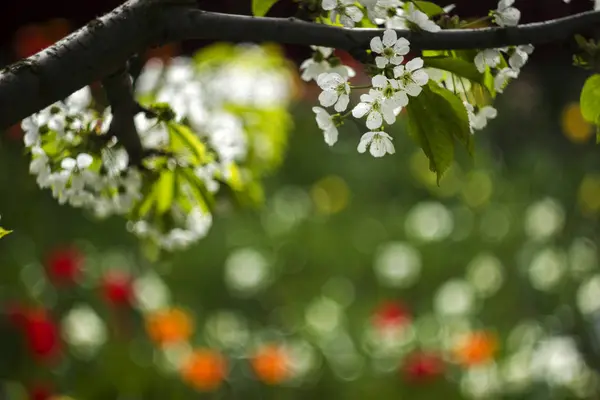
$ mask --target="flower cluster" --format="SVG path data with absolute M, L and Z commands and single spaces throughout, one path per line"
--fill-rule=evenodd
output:
M 105 118 L 100 118 L 90 107 L 92 101 L 91 90 L 87 86 L 69 96 L 64 102 L 58 102 L 23 120 L 21 126 L 24 132 L 24 142 L 33 157 L 28 170 L 34 175 L 40 188 L 49 188 L 59 203 L 91 209 L 96 215 L 104 217 L 113 214 L 125 214 L 139 197 L 141 177 L 138 171 L 128 168 L 127 154 L 122 151 L 114 150 L 110 145 L 98 152 L 99 145 L 110 140 L 106 136 L 109 124 Z
M 366 117 L 366 125 L 369 131 L 362 136 L 357 149 L 361 153 L 368 151 L 375 157 L 381 157 L 395 152 L 391 136 L 384 131 L 384 123 L 392 124 L 396 121 L 396 117 L 409 102 L 409 98 L 418 96 L 429 79 L 427 72 L 423 69 L 424 64 L 423 59 L 418 57 L 406 62 L 404 57 L 410 52 L 410 42 L 404 38 L 398 38 L 395 30 L 387 29 L 381 37 L 374 37 L 370 43 L 370 50 L 374 56 L 376 72 L 372 75 L 370 88 L 368 92 L 360 95 L 360 101 L 351 111 L 352 116 L 358 119 Z M 332 107 L 339 113 L 346 111 L 350 101 L 351 87 L 347 77 L 334 72 L 323 72 L 317 78 L 317 83 L 322 90 L 319 99 L 321 106 L 326 107 Z M 337 141 L 338 133 L 337 127 L 349 113 L 343 115 L 337 114 L 331 115 L 322 107 L 314 107 L 318 126 L 323 131 L 326 143 L 331 146 Z
M 139 236 L 151 240 L 166 250 L 179 249 L 190 245 L 206 235 L 213 221 L 208 205 L 223 184 L 228 185 L 242 196 L 247 185 L 256 185 L 256 181 L 278 163 L 286 143 L 287 117 L 285 107 L 291 95 L 291 78 L 280 54 L 272 54 L 257 46 L 230 46 L 217 59 L 212 48 L 207 48 L 208 55 L 191 58 L 175 58 L 167 65 L 154 58 L 145 65 L 136 83 L 135 94 L 144 110 L 133 116 L 145 155 L 141 163 L 132 164 L 128 153 L 110 127 L 113 118 L 110 106 L 98 113 L 89 87 L 85 87 L 70 96 L 23 120 L 24 141 L 32 156 L 30 171 L 41 188 L 48 188 L 60 203 L 91 210 L 96 216 L 124 215 L 129 218 L 128 229 Z M 179 187 L 170 204 L 156 210 L 156 186 L 171 177 Z

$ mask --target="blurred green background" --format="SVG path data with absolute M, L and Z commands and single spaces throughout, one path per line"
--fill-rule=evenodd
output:
M 350 123 L 341 128 L 339 142 L 329 149 L 314 121 L 315 90 L 302 84 L 302 95 L 291 107 L 294 123 L 284 165 L 266 181 L 266 204 L 256 211 L 226 207 L 217 214 L 210 234 L 196 246 L 155 261 L 149 259 L 119 217 L 96 222 L 80 210 L 60 205 L 31 178 L 20 140 L 5 136 L 0 143 L 0 209 L 3 226 L 15 231 L 0 241 L 0 296 L 5 309 L 0 332 L 0 375 L 4 399 L 41 398 L 62 394 L 78 399 L 297 398 L 433 398 L 598 399 L 600 360 L 596 313 L 600 308 L 600 278 L 598 274 L 597 217 L 600 210 L 600 178 L 593 128 L 582 122 L 576 99 L 585 75 L 566 64 L 530 65 L 497 101 L 499 116 L 478 134 L 475 160 L 462 154 L 438 187 L 422 152 L 407 138 L 401 119 L 393 133 L 397 153 L 379 160 L 355 151 L 361 132 Z

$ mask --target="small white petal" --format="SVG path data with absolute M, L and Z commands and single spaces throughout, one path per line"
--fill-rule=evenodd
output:
M 393 30 L 385 30 L 383 34 L 383 44 L 387 47 L 393 47 L 397 40 L 397 35 L 395 31 Z
M 85 169 L 89 167 L 93 162 L 93 158 L 90 154 L 82 153 L 78 155 L 76 160 L 78 168 L 83 169 Z
M 339 96 L 338 100 L 335 105 L 334 109 L 339 112 L 341 112 L 345 111 L 349 103 L 349 95 L 345 94 L 343 94 Z
M 373 87 L 382 88 L 386 86 L 388 80 L 387 79 L 385 76 L 380 74 L 381 75 L 377 75 L 372 78 L 372 85 Z
M 354 107 L 352 111 L 352 115 L 356 118 L 361 118 L 365 115 L 371 110 L 371 105 L 367 103 L 363 102 L 361 102 Z
M 379 56 L 378 55 L 375 59 L 376 64 L 378 68 L 382 69 L 385 68 L 388 63 L 389 60 L 385 57 Z
M 373 52 L 378 53 L 383 53 L 384 48 L 383 45 L 382 41 L 380 37 L 376 36 L 377 37 L 372 38 L 370 42 L 370 47 Z
M 410 48 L 409 46 L 410 44 L 408 40 L 404 38 L 399 38 L 395 44 L 394 45 L 394 51 L 399 55 L 405 55 L 409 52 Z
M 323 131 L 324 135 L 324 139 L 326 143 L 330 146 L 332 146 L 337 142 L 338 138 L 338 131 L 336 127 L 332 126 L 332 127 Z
M 348 6 L 350 7 L 346 7 L 345 12 L 348 17 L 354 22 L 358 22 L 363 18 L 363 14 L 358 7 L 354 6 Z
M 61 168 L 65 170 L 69 171 L 75 168 L 77 164 L 76 160 L 70 157 L 66 157 L 68 158 L 64 158 L 61 162 Z
M 366 125 L 369 129 L 376 129 L 381 127 L 383 121 L 381 113 L 375 110 L 371 110 L 367 118 Z
M 331 106 L 336 103 L 336 102 L 338 98 L 338 94 L 332 91 L 324 91 L 318 96 L 319 101 L 322 106 L 327 107 Z
M 423 59 L 419 57 L 417 57 L 407 62 L 406 66 L 406 70 L 411 72 L 423 67 L 424 63 Z
M 411 76 L 414 82 L 419 85 L 421 86 L 425 85 L 428 81 L 429 77 L 426 71 L 422 69 L 414 72 Z

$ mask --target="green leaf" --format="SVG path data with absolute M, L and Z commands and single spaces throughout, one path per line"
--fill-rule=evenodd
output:
M 438 186 L 445 171 L 452 165 L 454 158 L 454 150 L 455 140 L 462 144 L 471 154 L 473 150 L 472 136 L 470 132 L 467 112 L 459 98 L 445 88 L 441 88 L 437 84 L 430 82 L 417 97 L 411 99 L 407 107 L 408 119 L 408 131 L 422 149 L 430 161 L 430 170 L 437 174 L 437 180 Z
M 156 210 L 159 215 L 161 215 L 168 211 L 171 207 L 173 200 L 175 196 L 175 172 L 171 170 L 164 170 L 161 174 L 158 180 L 155 185 L 154 189 L 156 201 Z
M 440 15 L 445 13 L 444 9 L 440 6 L 434 3 L 426 1 L 412 1 L 414 4 L 416 9 L 421 11 L 425 13 L 429 17 Z M 406 3 L 406 8 L 409 4 L 411 3 Z
M 179 177 L 181 180 L 180 186 L 188 185 L 191 190 L 190 194 L 193 195 L 197 204 L 193 204 L 192 206 L 198 205 L 204 212 L 210 212 L 214 205 L 214 197 L 207 189 L 203 181 L 195 175 L 191 169 L 187 168 L 182 168 Z
M 594 74 L 587 79 L 582 89 L 580 97 L 580 106 L 582 115 L 587 122 L 596 123 L 600 120 L 600 74 Z
M 262 17 L 265 16 L 270 9 L 278 0 L 252 0 L 252 12 L 254 16 Z
M 449 56 L 445 57 L 436 57 L 429 58 L 424 58 L 424 66 L 447 71 L 461 77 L 466 78 L 474 82 L 483 83 L 484 79 L 484 74 L 480 73 L 475 66 L 474 63 L 463 59 Z
M 192 162 L 197 165 L 204 163 L 207 159 L 207 150 L 205 145 L 195 133 L 187 126 L 175 123 L 168 123 L 168 126 L 171 138 L 171 145 L 173 152 L 177 153 L 183 149 L 187 149 L 192 155 Z
M 0 228 L 0 238 L 1 238 L 11 233 L 13 231 L 11 230 L 7 230 L 1 227 Z

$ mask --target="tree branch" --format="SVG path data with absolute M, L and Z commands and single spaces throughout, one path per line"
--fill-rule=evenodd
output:
M 385 29 L 369 28 L 351 29 L 307 22 L 292 18 L 261 18 L 192 10 L 178 9 L 165 16 L 161 43 L 186 39 L 211 39 L 236 42 L 274 42 L 292 44 L 325 46 L 344 50 L 367 49 L 372 38 L 381 35 Z M 426 50 L 437 50 L 494 48 L 514 45 L 551 43 L 564 40 L 596 25 L 600 24 L 600 11 L 589 11 L 557 19 L 505 28 L 498 27 L 471 29 L 447 29 L 435 33 L 404 30 L 396 30 L 398 37 L 404 37 L 409 40 L 413 49 Z
M 112 120 L 109 128 L 108 135 L 114 135 L 125 148 L 129 156 L 129 165 L 141 165 L 141 161 L 143 156 L 143 148 L 134 121 L 134 116 L 139 112 L 139 107 L 134 98 L 132 83 L 127 68 L 121 68 L 115 73 L 102 80 L 102 84 L 104 88 L 109 102 L 111 106 Z
M 372 37 L 382 34 L 383 29 L 348 29 L 303 21 L 292 18 L 262 18 L 207 12 L 191 8 L 188 0 L 128 0 L 126 3 L 39 53 L 4 69 L 0 76 L 0 130 L 5 128 L 65 97 L 84 86 L 103 78 L 124 64 L 132 55 L 149 47 L 186 39 L 207 39 L 236 42 L 273 42 L 290 44 L 327 46 L 350 51 L 366 50 Z M 554 20 L 505 28 L 445 30 L 435 33 L 397 30 L 398 35 L 409 39 L 413 49 L 445 49 L 490 48 L 524 44 L 540 44 L 566 40 L 575 34 L 600 25 L 600 11 L 590 11 Z

